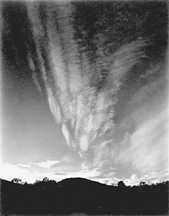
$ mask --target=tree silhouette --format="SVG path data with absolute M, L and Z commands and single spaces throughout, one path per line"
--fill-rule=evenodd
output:
M 146 184 L 146 182 L 142 182 L 144 181 L 140 182 L 140 186 L 145 186 Z
M 122 188 L 126 186 L 124 182 L 123 181 L 119 181 L 118 183 L 118 187 L 121 188 Z
M 13 183 L 22 184 L 22 180 L 18 178 L 15 178 L 10 181 Z
M 49 178 L 45 177 L 44 179 L 43 177 L 43 182 L 49 182 L 50 181 Z

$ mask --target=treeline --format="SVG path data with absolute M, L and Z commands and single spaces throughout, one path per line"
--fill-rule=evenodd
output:
M 33 214 L 40 215 L 55 214 L 53 215 L 70 214 L 75 212 L 97 215 L 109 214 L 122 215 L 136 215 L 140 214 L 145 215 L 168 215 L 168 191 L 169 181 L 148 185 L 144 182 L 142 182 L 137 186 L 126 186 L 121 180 L 116 187 L 115 185 L 110 186 L 82 178 L 72 178 L 63 180 L 59 182 L 45 178 L 41 181 L 37 181 L 32 184 L 24 183 L 18 179 L 14 179 L 10 182 L 5 180 L 1 180 L 1 213 L 4 215 L 17 214 L 15 215 L 24 214 Z

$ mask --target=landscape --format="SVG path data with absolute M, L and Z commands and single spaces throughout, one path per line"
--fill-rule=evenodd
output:
M 82 178 L 73 178 L 65 179 L 59 182 L 54 180 L 50 180 L 46 177 L 41 181 L 37 181 L 32 184 L 25 183 L 18 179 L 13 179 L 10 183 L 9 181 L 1 180 L 1 187 L 2 185 L 1 196 L 2 201 L 1 204 L 3 215 L 168 215 L 168 191 L 169 181 L 149 185 L 144 182 L 140 182 L 140 184 L 136 186 L 127 186 L 121 181 L 116 185 L 112 185 L 110 186 Z
M 168 23 L 169 1 L 165 0 L 117 0 L 48 0 L 0 0 L 1 59 L 0 130 L 0 162 L 1 214 L 10 216 L 25 215 L 29 216 L 42 215 L 56 216 L 63 215 L 75 216 L 102 215 L 106 216 L 125 215 L 168 215 L 169 151 L 169 110 Z

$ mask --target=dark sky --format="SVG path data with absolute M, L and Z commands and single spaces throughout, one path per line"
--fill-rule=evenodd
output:
M 159 181 L 168 177 L 167 171 L 168 167 L 167 155 L 168 145 L 167 141 L 168 119 L 168 108 L 167 104 L 168 94 L 167 56 L 168 40 L 168 6 L 166 1 L 118 1 L 89 1 L 62 2 L 57 1 L 13 2 L 6 1 L 1 3 L 2 7 L 2 101 L 2 177 L 8 179 L 19 177 L 26 181 L 33 181 L 47 176 L 57 180 L 72 176 L 79 176 L 97 180 L 109 184 L 120 179 L 132 184 L 142 180 L 149 181 Z

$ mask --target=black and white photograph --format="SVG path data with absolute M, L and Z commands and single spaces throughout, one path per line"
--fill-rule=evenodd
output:
M 169 215 L 169 96 L 168 51 L 168 10 L 169 2 L 165 0 L 118 0 L 82 0 L 29 0 L 12 1 L 6 0 L 0 0 L 1 68 L 0 84 L 1 88 L 0 141 L 0 211 L 2 216 L 78 216 L 155 215 Z

